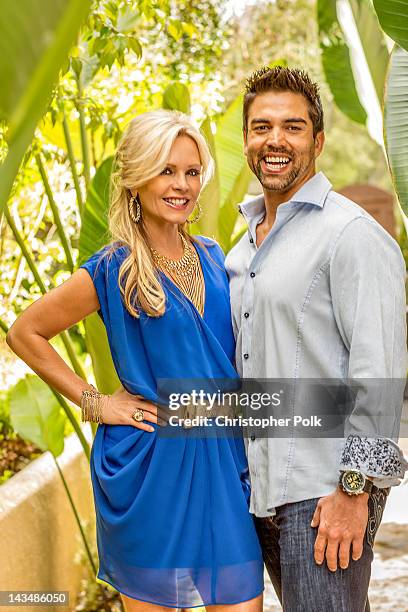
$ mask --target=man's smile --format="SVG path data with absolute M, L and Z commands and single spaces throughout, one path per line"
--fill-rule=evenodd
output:
M 291 164 L 291 160 L 289 156 L 286 155 L 268 154 L 261 158 L 261 169 L 264 174 L 279 174 L 287 170 Z

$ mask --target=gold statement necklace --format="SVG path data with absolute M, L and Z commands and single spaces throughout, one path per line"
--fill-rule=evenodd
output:
M 202 317 L 204 312 L 205 294 L 205 284 L 198 254 L 194 247 L 186 240 L 182 234 L 179 234 L 182 240 L 184 252 L 181 260 L 173 260 L 157 252 L 154 248 L 150 247 L 155 264 L 162 271 L 167 274 L 178 287 L 194 305 Z

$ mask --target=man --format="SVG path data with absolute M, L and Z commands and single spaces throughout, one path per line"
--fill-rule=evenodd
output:
M 315 163 L 324 146 L 323 110 L 317 87 L 303 71 L 279 67 L 257 71 L 248 79 L 243 106 L 244 151 L 249 165 L 263 187 L 263 195 L 240 206 L 249 230 L 227 256 L 238 371 L 243 378 L 304 380 L 311 379 L 356 379 L 362 384 L 343 438 L 297 438 L 293 426 L 284 437 L 250 437 L 247 446 L 252 488 L 250 511 L 254 513 L 268 571 L 285 612 L 362 612 L 370 609 L 367 598 L 374 536 L 380 521 L 389 487 L 398 483 L 408 465 L 396 443 L 381 431 L 376 435 L 378 420 L 387 423 L 387 409 L 397 417 L 402 404 L 402 389 L 384 399 L 367 382 L 389 379 L 404 381 L 406 370 L 405 265 L 397 244 L 363 209 L 334 191 L 323 173 L 316 174 Z M 292 415 L 302 414 L 301 392 L 291 403 Z

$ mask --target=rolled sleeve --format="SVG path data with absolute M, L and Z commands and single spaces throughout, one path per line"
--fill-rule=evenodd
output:
M 383 487 L 398 484 L 408 466 L 397 443 L 400 425 L 407 366 L 406 327 L 405 264 L 397 243 L 370 217 L 361 216 L 350 222 L 337 239 L 330 262 L 330 287 L 334 314 L 339 331 L 349 354 L 348 371 L 347 376 L 355 392 L 352 410 L 345 424 L 345 440 L 340 459 L 339 469 L 358 469 L 368 476 L 374 477 L 374 484 Z
M 392 440 L 385 438 L 370 438 L 354 435 L 349 435 L 345 442 L 342 452 L 340 462 L 340 470 L 357 469 L 364 473 L 367 476 L 373 477 L 373 484 L 380 488 L 398 485 L 408 468 L 408 464 L 404 457 L 402 452 L 398 445 Z

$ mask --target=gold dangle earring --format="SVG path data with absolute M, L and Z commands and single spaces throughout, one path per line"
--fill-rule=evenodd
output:
M 193 219 L 185 221 L 190 225 L 193 224 L 199 221 L 199 220 L 202 216 L 203 212 L 200 202 L 197 202 L 198 210 L 197 214 Z
M 129 201 L 128 204 L 129 214 L 131 218 L 134 223 L 139 223 L 141 216 L 141 206 L 138 194 L 132 196 Z M 135 204 L 135 211 L 134 213 L 133 206 L 134 202 Z

